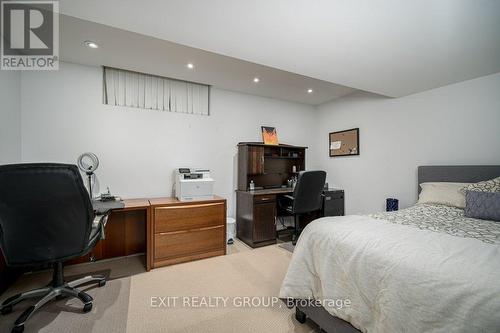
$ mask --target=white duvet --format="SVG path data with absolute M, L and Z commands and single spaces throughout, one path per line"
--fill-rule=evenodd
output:
M 350 300 L 350 306 L 339 306 L 332 302 L 322 302 L 328 312 L 347 321 L 363 332 L 500 332 L 500 245 L 487 243 L 477 239 L 453 236 L 446 233 L 420 229 L 411 225 L 403 225 L 366 216 L 325 217 L 310 223 L 303 231 L 298 242 L 280 292 L 281 298 L 313 298 L 317 300 Z

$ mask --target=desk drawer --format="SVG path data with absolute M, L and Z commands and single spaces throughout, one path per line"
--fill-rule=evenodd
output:
M 172 206 L 160 207 L 155 208 L 154 213 L 154 233 L 160 233 L 181 231 L 225 225 L 225 207 L 224 202 L 218 202 L 216 203 L 196 204 Z
M 224 250 L 225 241 L 224 226 L 218 226 L 197 230 L 176 232 L 170 233 L 164 233 L 156 234 L 154 239 L 155 245 L 154 258 L 158 260 L 192 255 L 217 250 Z
M 272 194 L 268 195 L 254 195 L 253 199 L 254 201 L 254 203 L 260 203 L 271 202 L 276 201 L 276 195 Z

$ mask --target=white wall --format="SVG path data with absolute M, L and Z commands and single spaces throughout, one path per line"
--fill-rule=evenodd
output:
M 236 186 L 236 144 L 241 141 L 260 141 L 260 125 L 277 126 L 280 142 L 309 146 L 307 163 L 308 169 L 321 168 L 327 170 L 329 183 L 346 189 L 346 213 L 365 213 L 383 210 L 386 197 L 398 197 L 403 208 L 412 204 L 416 201 L 416 169 L 418 165 L 441 164 L 500 164 L 500 73 L 397 99 L 390 99 L 367 93 L 355 93 L 314 109 L 309 106 L 214 89 L 211 95 L 211 113 L 210 117 L 106 106 L 102 104 L 102 74 L 100 68 L 64 63 L 58 72 L 23 72 L 21 82 L 21 139 L 17 131 L 15 113 L 10 114 L 9 121 L 4 124 L 4 110 L 15 110 L 16 93 L 9 82 L 20 82 L 13 74 L 8 81 L 2 72 L 1 86 L 7 88 L 0 91 L 14 107 L 5 109 L 2 95 L 2 130 L 12 131 L 10 143 L 1 147 L 13 147 L 22 143 L 22 160 L 26 162 L 47 161 L 74 163 L 79 154 L 86 151 L 95 152 L 100 157 L 101 165 L 98 171 L 101 191 L 109 186 L 113 192 L 127 198 L 171 195 L 173 169 L 180 166 L 197 166 L 210 168 L 216 181 L 215 192 L 229 199 L 229 213 L 234 213 L 234 190 Z M 328 132 L 360 126 L 360 157 L 328 158 Z M 19 154 L 19 148 L 7 155 L 12 162 Z
M 21 133 L 20 110 L 20 88 L 21 76 L 19 72 L 13 71 L 0 71 L 0 165 L 2 164 L 15 163 L 21 161 Z
M 314 141 L 312 133 L 316 124 L 316 111 L 309 106 L 214 89 L 211 93 L 211 115 L 207 117 L 148 110 L 108 106 L 102 104 L 102 69 L 66 63 L 62 63 L 58 72 L 23 72 L 22 77 L 22 142 L 23 162 L 48 161 L 74 163 L 80 154 L 87 151 L 94 152 L 99 156 L 101 163 L 97 172 L 101 191 L 109 186 L 112 192 L 125 198 L 162 196 L 171 195 L 173 172 L 176 167 L 189 166 L 210 168 L 215 179 L 215 193 L 229 199 L 229 210 L 232 215 L 234 208 L 234 198 L 237 143 L 241 141 L 261 141 L 260 125 L 276 126 L 280 142 L 301 145 L 312 145 Z M 307 162 L 312 167 L 310 157 Z
M 330 184 L 336 184 L 346 190 L 346 212 L 350 214 L 380 211 L 385 208 L 385 197 L 395 197 L 400 199 L 400 206 L 405 207 L 414 204 L 417 198 L 417 165 L 500 164 L 500 73 L 396 99 L 390 99 L 367 93 L 355 93 L 319 107 L 317 151 L 318 163 L 327 171 Z M 329 158 L 328 153 L 328 132 L 360 127 L 360 156 Z

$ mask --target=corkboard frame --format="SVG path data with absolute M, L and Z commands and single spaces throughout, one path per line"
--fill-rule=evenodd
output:
M 329 133 L 329 145 L 328 143 L 329 155 L 331 157 L 354 156 L 360 155 L 359 132 L 359 128 L 354 128 L 346 130 Z M 348 148 L 356 148 L 356 153 L 340 153 L 335 151 L 340 149 L 330 149 L 331 143 L 337 141 L 343 141 L 338 138 L 345 135 L 349 135 L 349 137 L 353 139 L 348 142 L 349 145 Z

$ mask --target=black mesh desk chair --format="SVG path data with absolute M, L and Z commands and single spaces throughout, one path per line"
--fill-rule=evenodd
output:
M 89 196 L 84 186 L 77 167 L 73 165 L 53 164 L 22 164 L 0 166 L 0 246 L 8 266 L 15 267 L 35 267 L 49 264 L 53 266 L 53 277 L 51 285 L 16 295 L 4 301 L 0 308 L 2 314 L 11 313 L 13 305 L 30 298 L 41 298 L 38 302 L 22 313 L 15 323 L 12 332 L 23 332 L 26 321 L 42 306 L 60 296 L 76 297 L 82 301 L 84 313 L 92 309 L 92 297 L 75 287 L 92 282 L 104 287 L 106 281 L 104 276 L 88 276 L 72 282 L 64 282 L 63 262 L 87 254 L 104 235 L 104 228 L 108 215 L 95 216 Z
M 297 182 L 292 196 L 288 195 L 284 196 L 285 202 L 282 201 L 281 205 L 286 211 L 288 213 L 294 216 L 294 232 L 292 242 L 295 245 L 300 233 L 299 215 L 316 211 L 321 208 L 321 198 L 326 178 L 326 171 L 303 171 L 299 173 Z

